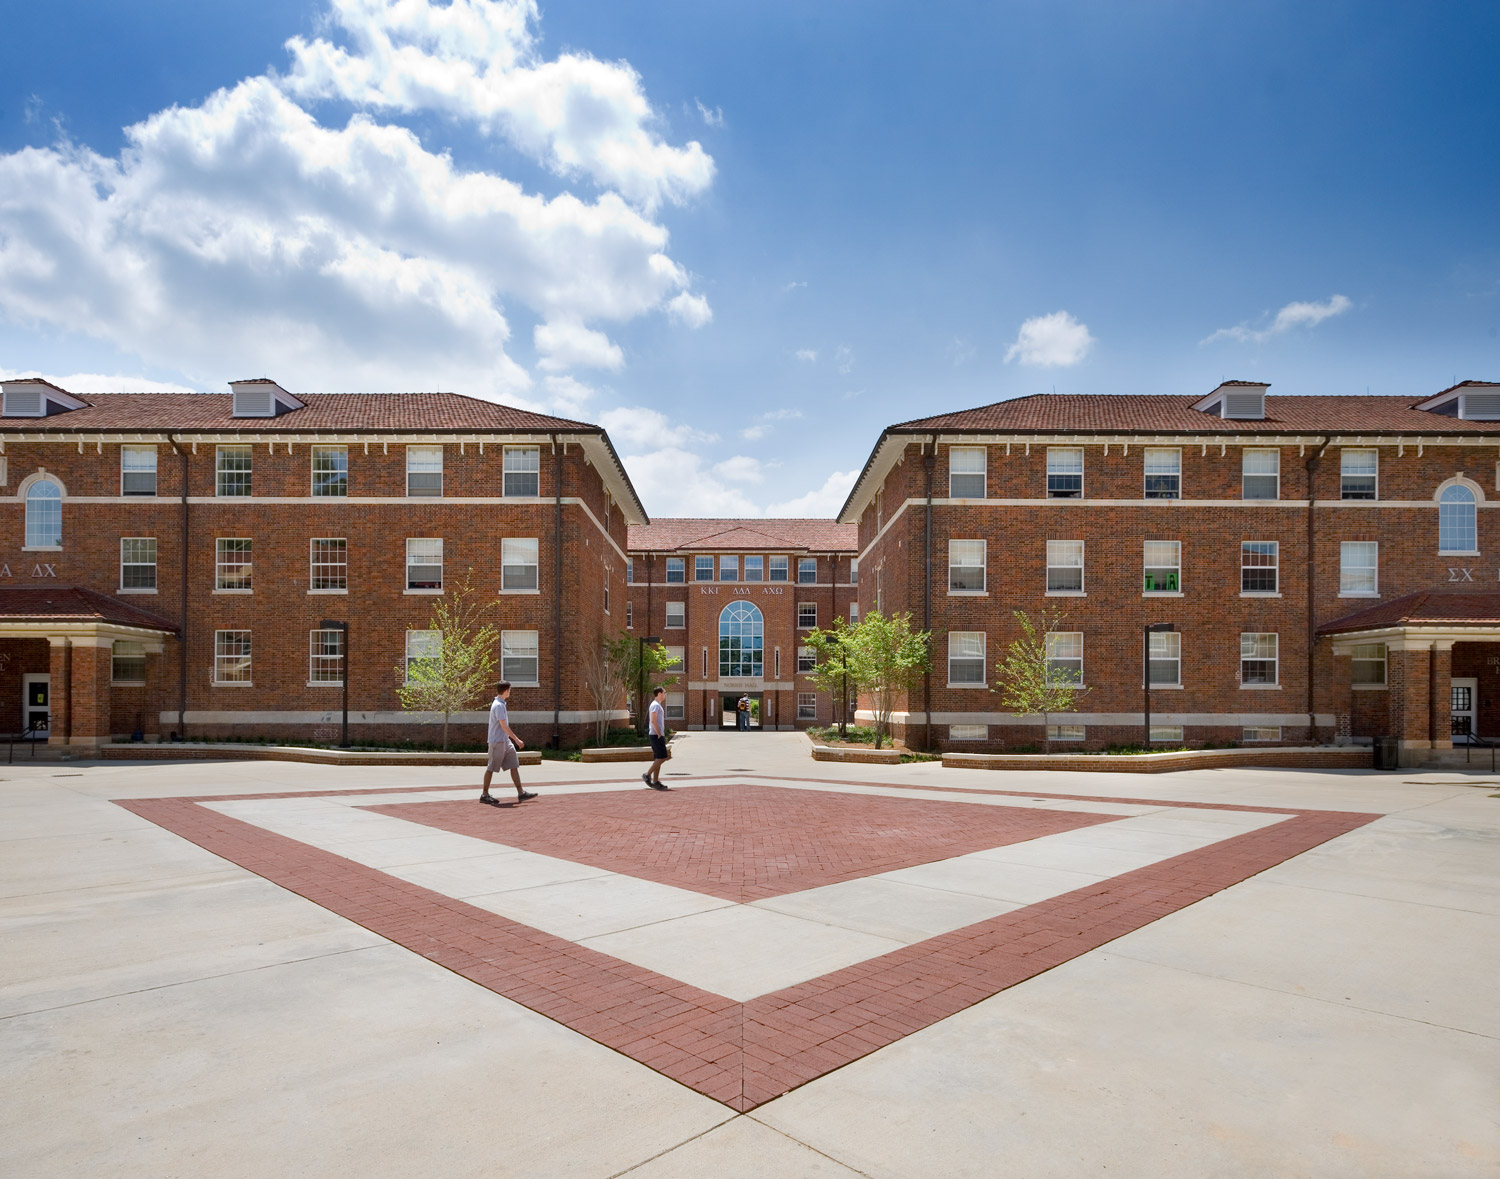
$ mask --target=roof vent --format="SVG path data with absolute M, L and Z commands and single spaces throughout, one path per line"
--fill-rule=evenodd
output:
M 1265 420 L 1265 395 L 1269 385 L 1265 383 L 1241 381 L 1225 381 L 1204 399 L 1195 404 L 1193 408 L 1225 419 L 1238 420 Z
M 1439 415 L 1477 421 L 1500 421 L 1500 383 L 1469 380 L 1450 387 L 1431 398 L 1417 404 L 1414 408 Z
M 229 382 L 233 395 L 233 407 L 232 416 L 236 418 L 270 418 L 305 407 L 304 403 L 269 379 L 259 379 Z
M 15 418 L 41 418 L 75 409 L 87 407 L 86 402 L 49 382 L 38 378 L 29 378 L 0 383 L 3 388 L 3 406 L 0 410 L 0 416 Z
M 1500 392 L 1490 393 L 1475 393 L 1471 392 L 1463 396 L 1462 417 L 1471 420 L 1500 420 Z

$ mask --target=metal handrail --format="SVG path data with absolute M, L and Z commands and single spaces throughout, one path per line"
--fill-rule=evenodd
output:
M 16 741 L 34 737 L 35 734 L 49 731 L 50 725 L 44 721 L 34 721 L 22 732 L 18 734 L 12 734 L 9 739 L 8 764 L 13 764 L 14 745 Z M 33 739 L 31 746 L 31 756 L 34 761 L 37 744 Z
M 1454 729 L 1453 736 L 1457 737 L 1462 736 L 1465 740 L 1466 764 L 1472 764 L 1472 748 L 1476 745 L 1489 748 L 1491 752 L 1491 773 L 1496 772 L 1496 749 L 1500 742 L 1496 740 L 1482 737 L 1471 729 L 1472 723 L 1469 717 L 1464 717 L 1458 727 Z

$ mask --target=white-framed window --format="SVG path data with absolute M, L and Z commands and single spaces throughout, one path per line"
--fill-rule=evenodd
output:
M 778 556 L 774 555 L 769 558 L 769 581 L 774 582 L 787 582 L 789 578 L 789 558 L 785 556 Z
M 948 634 L 948 682 L 950 686 L 983 686 L 986 682 L 986 636 L 984 632 L 955 632 Z
M 633 629 L 633 602 L 627 602 L 625 610 L 625 629 Z
M 348 555 L 346 538 L 311 538 L 310 543 L 310 588 L 315 591 L 348 591 Z
M 1378 596 L 1378 541 L 1343 541 L 1341 545 L 1340 594 L 1355 596 Z
M 406 446 L 406 457 L 407 497 L 439 497 L 443 495 L 444 449 L 441 445 L 419 445 L 414 444 Z
M 1279 498 L 1279 469 L 1280 451 L 1276 449 L 1263 449 L 1247 448 L 1242 451 L 1242 498 L 1248 500 L 1275 500 Z
M 407 538 L 406 543 L 406 589 L 411 590 L 441 590 L 443 586 L 443 538 Z
M 1279 543 L 1270 541 L 1243 541 L 1241 548 L 1241 594 L 1274 594 L 1278 592 Z
M 1258 742 L 1278 742 L 1282 740 L 1282 730 L 1280 726 L 1243 726 L 1242 731 L 1242 741 L 1247 743 Z
M 1086 726 L 1081 724 L 1060 724 L 1058 725 L 1048 725 L 1047 731 L 1048 740 L 1055 742 L 1080 742 L 1086 740 Z
M 121 494 L 127 496 L 155 496 L 157 492 L 157 448 L 153 445 L 121 445 Z
M 312 483 L 311 492 L 314 497 L 348 497 L 348 451 L 345 445 L 315 445 L 311 448 L 312 470 Z
M 504 446 L 503 451 L 503 472 L 502 495 L 506 497 L 537 497 L 540 493 L 540 446 Z
M 112 643 L 111 674 L 111 684 L 116 685 L 139 686 L 146 684 L 146 652 L 144 644 L 136 641 L 117 640 Z
M 798 615 L 797 629 L 813 629 L 817 627 L 817 603 L 799 603 L 797 607 Z
M 798 692 L 797 697 L 797 719 L 802 720 L 817 720 L 817 693 Z
M 341 686 L 344 678 L 344 631 L 340 628 L 309 630 L 309 685 L 330 686 Z
M 1146 499 L 1179 499 L 1181 494 L 1181 450 L 1174 448 L 1148 448 L 1144 449 L 1144 490 Z
M 435 630 L 408 630 L 405 634 L 405 649 L 406 683 L 414 683 L 414 672 L 418 672 L 431 665 L 441 658 L 442 648 L 442 632 Z
M 949 726 L 948 733 L 949 739 L 953 741 L 984 741 L 988 739 L 988 726 L 981 724 L 958 724 Z
M 773 678 L 779 681 L 781 677 L 781 648 L 777 645 L 773 651 Z M 706 665 L 706 648 L 705 651 L 705 679 L 707 674 Z
M 1442 490 L 1439 507 L 1439 553 L 1469 554 L 1478 553 L 1477 536 L 1477 512 L 1475 495 L 1470 488 L 1461 484 L 1454 484 Z
M 713 581 L 715 564 L 713 556 L 696 556 L 695 561 L 695 581 Z
M 817 558 L 799 558 L 797 562 L 797 584 L 817 584 Z
M 667 660 L 663 670 L 670 672 L 675 672 L 683 670 L 685 665 L 685 646 L 679 645 L 665 645 L 664 648 L 667 654 Z
M 949 540 L 949 593 L 982 592 L 986 587 L 986 540 Z
M 6 456 L 0 455 L 0 486 L 8 486 L 8 460 Z
M 970 447 L 952 446 L 949 450 L 950 498 L 986 498 L 986 449 L 982 447 Z
M 1082 447 L 1047 447 L 1047 498 L 1081 498 L 1083 493 L 1084 453 Z
M 216 496 L 229 498 L 249 497 L 252 493 L 252 446 L 243 444 L 228 444 L 216 446 Z
M 1384 686 L 1387 682 L 1387 647 L 1385 643 L 1358 644 L 1353 648 L 1351 661 L 1352 683 L 1356 684 Z
M 250 684 L 252 680 L 252 638 L 250 630 L 216 630 L 215 635 L 214 684 Z
M 632 585 L 635 583 L 634 574 L 634 561 L 632 557 L 627 557 L 626 562 L 625 580 L 627 585 Z
M 221 538 L 216 538 L 216 577 L 215 586 L 216 590 L 239 591 L 251 591 L 253 587 L 253 541 L 249 538 Z
M 611 593 L 608 578 L 609 574 L 607 569 L 603 586 L 603 612 L 606 614 L 610 613 Z
M 1168 686 L 1177 686 L 1181 684 L 1181 634 L 1176 632 L 1150 632 L 1148 636 L 1148 684 L 1153 687 Z
M 801 646 L 797 647 L 797 673 L 806 673 L 815 669 L 817 660 L 816 653 L 812 647 Z
M 539 645 L 538 632 L 534 630 L 502 631 L 501 642 L 501 678 L 519 686 L 539 686 Z
M 744 559 L 743 578 L 744 582 L 762 582 L 764 578 L 764 557 L 759 555 L 746 555 Z
M 1050 594 L 1072 594 L 1084 592 L 1084 560 L 1085 542 L 1081 540 L 1047 540 L 1046 545 L 1046 592 Z
M 1181 593 L 1181 543 L 1177 541 L 1160 541 L 1146 540 L 1143 549 L 1144 569 L 1143 594 Z
M 664 702 L 665 716 L 668 721 L 675 720 L 680 721 L 685 719 L 685 692 L 665 692 Z
M 852 586 L 858 584 L 858 558 L 851 558 L 849 562 L 849 567 L 848 584 Z
M 860 618 L 860 609 L 858 601 L 851 601 L 849 604 L 849 622 L 851 626 L 858 625 Z
M 1278 635 L 1274 633 L 1242 633 L 1240 637 L 1241 643 L 1241 685 L 1274 685 L 1278 683 Z
M 665 604 L 665 627 L 669 629 L 680 629 L 685 627 L 685 601 L 670 601 Z
M 530 591 L 539 589 L 539 538 L 502 538 L 501 548 L 502 566 L 501 591 Z
M 1081 685 L 1083 681 L 1083 632 L 1050 632 L 1045 636 L 1046 646 L 1048 684 L 1055 685 Z
M 680 557 L 667 557 L 666 562 L 665 581 L 669 584 L 682 584 L 686 582 L 685 567 L 685 559 Z
M 1149 740 L 1153 743 L 1168 743 L 1179 744 L 1183 742 L 1184 732 L 1182 725 L 1151 725 L 1149 733 Z
M 1341 452 L 1341 498 L 1347 500 L 1374 500 L 1378 498 L 1378 449 L 1344 448 Z
M 62 537 L 61 513 L 62 489 L 56 481 L 48 478 L 39 478 L 27 490 L 25 505 L 26 548 L 60 548 Z
M 724 555 L 719 558 L 719 580 L 725 582 L 733 582 L 739 580 L 739 564 L 737 555 Z
M 120 540 L 120 560 L 121 564 L 120 587 L 122 591 L 153 592 L 157 590 L 157 542 L 155 538 L 127 537 Z

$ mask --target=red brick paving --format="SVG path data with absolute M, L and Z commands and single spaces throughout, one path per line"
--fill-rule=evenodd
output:
M 468 800 L 376 805 L 362 809 L 740 903 L 792 893 L 1115 820 L 1117 816 L 1037 809 L 1007 808 L 736 783 L 674 790 L 666 794 L 623 792 L 560 795 L 547 807 L 520 806 L 504 811 L 478 807 Z
M 220 797 L 119 801 L 123 807 L 450 970 L 622 1053 L 738 1111 L 749 1110 L 825 1073 L 1378 817 L 1368 814 L 1216 806 L 1289 815 L 1286 821 L 1142 868 L 743 1003 L 724 998 L 454 900 L 201 806 Z M 1033 797 L 1029 792 L 981 791 Z M 658 799 L 636 795 L 644 806 Z

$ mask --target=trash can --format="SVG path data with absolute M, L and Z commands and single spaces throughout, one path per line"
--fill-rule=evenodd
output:
M 1398 739 L 1392 736 L 1382 736 L 1376 738 L 1374 744 L 1374 768 L 1382 770 L 1395 770 L 1399 768 L 1399 744 Z

